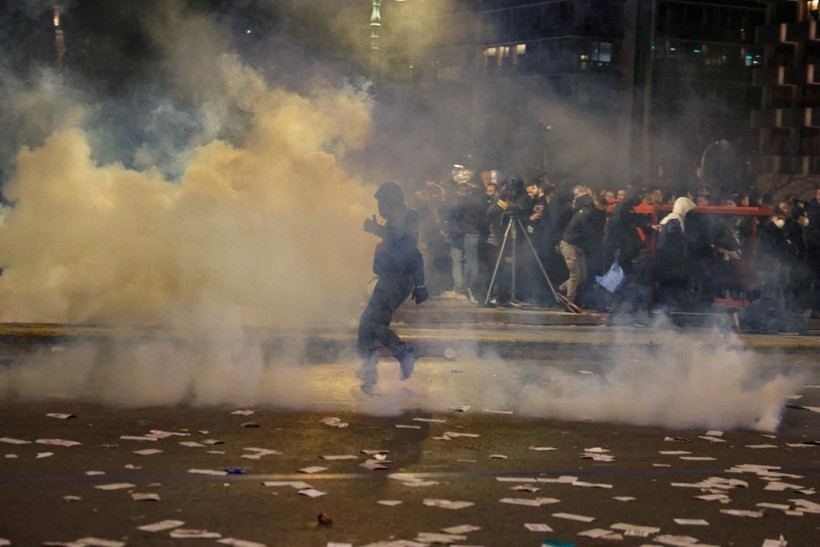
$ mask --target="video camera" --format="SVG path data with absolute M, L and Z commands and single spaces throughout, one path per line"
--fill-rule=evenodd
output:
M 500 183 L 499 190 L 499 197 L 503 200 L 509 202 L 515 202 L 524 196 L 526 192 L 526 186 L 522 178 L 507 178 Z

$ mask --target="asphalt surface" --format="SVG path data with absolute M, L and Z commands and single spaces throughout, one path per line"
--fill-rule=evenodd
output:
M 304 333 L 253 329 L 247 339 L 262 348 L 258 362 L 248 350 L 214 356 L 207 343 L 198 352 L 164 329 L 68 325 L 2 325 L 0 329 L 0 537 L 14 545 L 266 545 L 271 546 L 412 545 L 531 546 L 540 545 L 759 545 L 782 536 L 789 546 L 815 546 L 820 535 L 820 454 L 820 354 L 817 337 L 796 335 L 750 336 L 716 330 L 600 326 L 600 319 L 547 312 L 482 312 L 469 321 L 451 305 L 439 303 L 424 310 L 405 310 L 396 318 L 401 334 L 426 350 L 408 382 L 398 382 L 396 364 L 385 358 L 375 398 L 358 391 L 350 326 Z M 299 357 L 277 358 L 277 350 L 301 337 L 305 352 Z M 165 520 L 170 528 L 154 531 L 143 528 Z

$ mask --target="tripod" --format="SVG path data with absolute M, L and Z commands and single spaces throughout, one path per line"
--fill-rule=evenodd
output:
M 517 231 L 520 227 L 534 259 L 555 299 L 560 302 L 570 311 L 581 314 L 581 309 L 572 301 L 556 291 L 544 267 L 521 219 L 516 213 L 505 213 L 509 218 L 493 271 L 486 296 L 484 300 L 484 306 L 488 305 L 492 291 L 495 286 L 500 266 L 504 258 L 504 252 L 508 242 L 512 237 L 511 250 L 512 259 L 511 274 L 511 293 L 514 297 L 516 292 L 517 246 Z

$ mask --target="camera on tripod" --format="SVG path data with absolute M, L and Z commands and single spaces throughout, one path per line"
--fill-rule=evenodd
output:
M 526 192 L 526 187 L 523 179 L 513 177 L 505 179 L 502 181 L 499 187 L 499 197 L 506 202 L 514 202 L 522 198 Z

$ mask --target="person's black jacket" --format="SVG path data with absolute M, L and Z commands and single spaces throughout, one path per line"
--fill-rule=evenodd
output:
M 630 191 L 624 199 L 613 207 L 607 226 L 604 242 L 606 250 L 612 254 L 616 250 L 620 251 L 621 257 L 631 259 L 637 255 L 644 244 L 639 235 L 637 229 L 640 228 L 647 237 L 652 229 L 651 220 L 647 215 L 643 215 L 635 212 L 633 208 L 641 203 L 641 195 L 636 191 Z
M 589 195 L 583 195 L 576 198 L 571 217 L 561 236 L 561 240 L 567 243 L 574 245 L 583 249 L 587 249 L 591 244 L 591 240 L 595 235 L 595 224 L 594 205 L 592 199 Z

